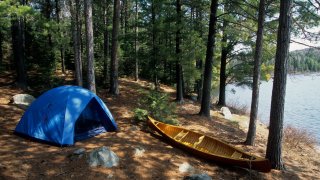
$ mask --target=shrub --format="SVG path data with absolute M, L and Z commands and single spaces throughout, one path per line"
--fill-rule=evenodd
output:
M 138 108 L 134 109 L 134 117 L 136 121 L 145 121 L 148 115 L 148 111 L 144 109 L 143 109 Z
M 237 101 L 232 101 L 234 102 L 228 103 L 228 106 L 232 112 L 232 113 L 242 115 L 248 115 L 249 113 L 248 114 L 249 107 L 247 105 L 243 104 L 241 104 Z
M 313 134 L 304 129 L 301 129 L 295 128 L 291 126 L 287 126 L 284 130 L 284 140 L 283 142 L 285 146 L 289 149 L 293 149 L 302 148 L 306 146 L 313 148 L 316 146 L 317 142 Z
M 177 120 L 175 119 L 174 112 L 176 108 L 175 104 L 169 102 L 169 98 L 167 94 L 156 91 L 151 91 L 148 93 L 144 93 L 143 98 L 140 100 L 139 105 L 141 107 L 134 109 L 135 119 L 138 121 L 142 121 L 146 120 L 146 116 L 150 115 L 156 119 L 165 123 L 172 124 L 177 124 Z

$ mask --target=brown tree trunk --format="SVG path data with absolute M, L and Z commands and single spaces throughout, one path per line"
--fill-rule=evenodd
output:
M 27 87 L 27 77 L 25 63 L 25 55 L 24 36 L 24 29 L 23 18 L 20 18 L 16 17 L 16 19 L 12 21 L 12 25 L 11 29 L 12 35 L 12 47 L 14 60 L 15 68 L 16 66 L 17 79 L 16 83 L 19 88 L 26 89 Z
M 3 50 L 2 46 L 3 42 L 4 38 L 3 40 L 3 33 L 1 32 L 1 28 L 0 30 L 0 68 L 2 66 L 3 58 Z
M 210 117 L 210 112 L 211 92 L 211 82 L 212 78 L 213 60 L 213 56 L 215 45 L 216 22 L 216 16 L 218 4 L 218 0 L 213 0 L 211 1 L 210 14 L 209 29 L 207 46 L 206 57 L 204 74 L 203 91 L 203 95 L 201 104 L 201 108 L 199 114 L 199 115 L 203 116 Z
M 139 79 L 139 67 L 138 50 L 138 0 L 135 0 L 135 8 L 136 12 L 135 17 L 135 81 L 138 81 Z
M 156 32 L 155 15 L 155 4 L 154 0 L 152 0 L 151 8 L 152 20 L 151 18 L 152 24 L 152 49 L 153 67 L 153 78 L 155 89 L 155 90 L 159 90 L 160 88 L 158 82 L 158 74 L 157 70 L 158 66 L 157 59 L 157 54 L 156 41 L 155 43 L 157 36 Z
M 47 38 L 48 43 L 48 47 L 47 51 L 49 52 L 49 61 L 55 68 L 55 62 L 53 46 L 52 35 L 51 33 L 48 33 Z M 48 22 L 49 21 L 51 20 L 52 7 L 51 2 L 50 0 L 46 0 L 45 3 L 45 5 L 44 14 Z
M 25 61 L 25 31 L 24 18 L 22 17 L 14 17 L 17 18 L 11 21 L 12 25 L 11 27 L 12 39 L 12 48 L 13 52 L 14 62 L 16 69 L 17 77 L 16 82 L 18 87 L 22 89 L 27 89 L 27 75 Z M 20 4 L 25 5 L 25 0 L 22 0 Z
M 118 35 L 119 31 L 120 13 L 120 0 L 114 0 L 114 10 L 113 21 L 112 40 L 112 44 L 111 59 L 111 63 L 110 82 L 110 93 L 114 95 L 118 95 L 119 94 L 118 75 Z
M 288 54 L 290 39 L 291 14 L 290 12 L 291 10 L 292 0 L 280 0 L 280 13 L 278 30 L 277 41 L 277 48 L 275 60 L 274 80 L 273 85 L 270 116 L 270 121 L 268 141 L 267 145 L 266 158 L 270 160 L 272 168 L 281 170 L 285 168 L 282 159 L 282 145 L 283 127 L 284 105 L 285 101 L 286 83 L 287 78 L 288 58 Z
M 65 52 L 64 52 L 65 50 L 62 44 L 58 45 L 60 46 L 59 49 L 60 53 L 61 65 L 62 73 L 65 73 Z M 56 20 L 58 24 L 59 27 L 60 24 L 60 7 L 59 0 L 55 0 L 56 16 Z M 59 38 L 64 38 L 60 35 L 63 34 L 61 31 L 60 27 L 58 28 Z
M 226 98 L 225 94 L 226 82 L 227 79 L 226 74 L 226 68 L 228 51 L 227 39 L 227 35 L 225 31 L 225 29 L 227 25 L 226 21 L 223 22 L 222 33 L 223 33 L 221 42 L 222 46 L 220 64 L 220 77 L 219 94 L 219 98 L 218 105 L 223 106 L 227 105 L 226 104 Z
M 95 79 L 94 64 L 94 50 L 93 31 L 92 12 L 92 0 L 84 0 L 85 12 L 85 19 L 86 39 L 86 46 L 87 56 L 87 60 L 88 66 L 87 64 L 88 71 L 87 69 L 88 85 L 88 89 L 95 93 L 96 91 Z
M 109 32 L 108 28 L 109 22 L 109 15 L 108 17 L 109 8 L 107 0 L 105 0 L 104 5 L 104 37 L 104 81 L 107 82 L 108 82 L 108 71 L 109 53 Z
M 259 9 L 258 26 L 256 44 L 255 48 L 254 63 L 253 81 L 252 88 L 252 99 L 251 103 L 250 120 L 249 127 L 246 140 L 245 143 L 247 145 L 253 145 L 255 140 L 256 134 L 256 125 L 258 109 L 259 101 L 259 94 L 260 74 L 260 70 L 262 53 L 263 41 L 264 18 L 265 14 L 265 0 L 260 0 Z
M 76 82 L 78 86 L 83 86 L 82 67 L 81 46 L 80 48 L 80 33 L 78 27 L 79 27 L 78 22 L 79 24 L 79 19 L 77 11 L 79 11 L 75 8 L 78 8 L 79 0 L 70 0 L 69 2 L 70 4 L 71 20 L 71 24 L 73 43 L 74 57 Z
M 176 63 L 176 84 L 177 82 L 176 89 L 176 101 L 179 103 L 183 103 L 183 89 L 182 74 L 181 55 L 181 51 L 180 47 L 181 41 L 181 20 L 182 16 L 181 11 L 181 0 L 177 0 L 176 2 L 177 20 L 177 25 L 176 38 L 176 54 L 177 58 Z

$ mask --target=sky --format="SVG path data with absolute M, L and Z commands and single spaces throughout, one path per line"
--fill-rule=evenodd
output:
M 304 44 L 310 45 L 311 46 L 320 47 L 320 40 L 319 40 L 316 42 L 311 42 L 307 40 L 299 39 L 301 38 L 292 36 L 291 39 L 292 40 L 297 41 L 295 42 L 300 42 Z M 290 42 L 290 47 L 289 51 L 299 50 L 301 49 L 310 48 L 307 46 L 292 42 L 291 44 Z M 318 28 L 315 28 L 309 31 L 313 32 L 316 32 L 320 34 L 320 27 L 316 27 Z
M 318 47 L 320 47 L 320 41 L 316 42 L 312 42 L 308 41 L 293 37 L 291 37 L 291 39 L 297 42 L 301 42 L 301 43 L 309 45 L 309 46 L 308 46 L 307 46 L 293 42 L 290 43 L 290 46 L 289 51 L 302 50 L 300 49 L 310 48 L 308 47 L 311 46 Z

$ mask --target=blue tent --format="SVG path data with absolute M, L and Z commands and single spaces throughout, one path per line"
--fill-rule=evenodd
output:
M 76 86 L 62 86 L 50 90 L 46 92 L 33 102 L 27 110 L 16 127 L 15 132 L 24 135 L 58 145 L 73 145 L 75 141 L 86 139 L 107 131 L 117 131 L 117 126 L 112 115 L 102 100 L 97 95 L 86 89 Z

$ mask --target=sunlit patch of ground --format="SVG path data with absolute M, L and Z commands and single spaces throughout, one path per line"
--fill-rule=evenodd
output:
M 120 95 L 116 97 L 112 96 L 104 89 L 99 89 L 98 94 L 106 103 L 120 127 L 120 131 L 105 133 L 77 143 L 70 147 L 57 147 L 32 141 L 13 134 L 13 130 L 23 114 L 24 110 L 8 102 L 12 95 L 23 92 L 10 85 L 0 85 L 0 179 L 97 179 L 106 179 L 107 177 L 115 179 L 182 179 L 187 173 L 181 174 L 178 169 L 180 164 L 187 162 L 195 167 L 197 173 L 206 172 L 215 179 L 317 179 L 319 174 L 320 159 L 315 150 L 309 148 L 303 149 L 299 152 L 287 150 L 284 151 L 284 158 L 288 171 L 275 171 L 265 174 L 234 167 L 227 167 L 200 159 L 169 145 L 143 127 L 134 123 L 132 110 L 137 107 L 138 102 L 141 97 L 141 90 L 148 90 L 152 87 L 152 83 L 145 81 L 134 82 L 130 79 L 120 79 Z M 235 115 L 233 120 L 225 120 L 219 112 L 212 110 L 212 116 L 210 120 L 196 115 L 199 111 L 199 104 L 186 99 L 184 104 L 176 106 L 179 123 L 184 127 L 216 137 L 233 144 L 257 155 L 264 156 L 265 152 L 268 129 L 262 124 L 257 125 L 257 138 L 255 146 L 247 146 L 241 145 L 247 135 L 244 124 L 249 121 L 247 117 Z M 81 158 L 71 158 L 72 151 L 84 147 L 89 153 L 92 149 L 106 145 L 120 157 L 120 163 L 118 167 L 108 168 L 99 167 L 93 168 L 88 166 L 85 156 Z M 136 147 L 143 147 L 146 151 L 142 157 L 134 157 L 134 151 Z M 161 86 L 162 91 L 174 94 L 174 89 L 168 86 Z M 0 76 L 0 82 L 10 82 L 10 76 Z M 139 126 L 138 130 L 132 126 Z

